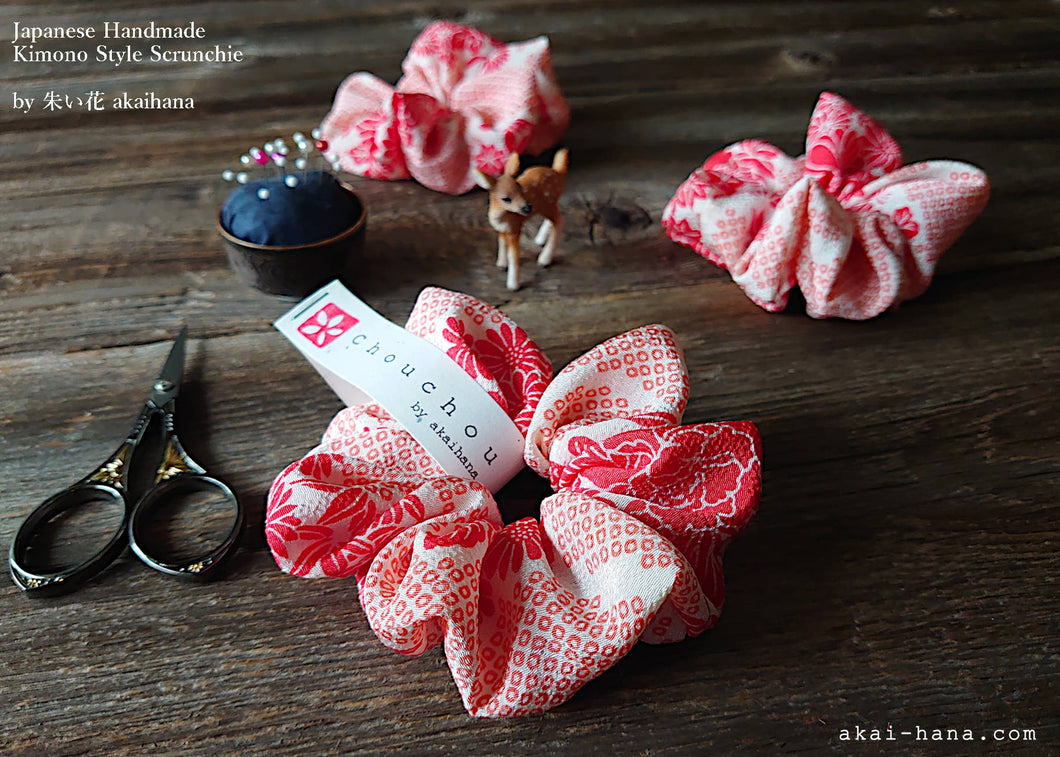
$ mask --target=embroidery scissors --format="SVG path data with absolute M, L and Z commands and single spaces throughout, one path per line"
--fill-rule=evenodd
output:
M 96 469 L 77 482 L 44 501 L 24 520 L 10 546 L 9 565 L 13 581 L 30 596 L 51 596 L 74 590 L 103 571 L 121 555 L 127 545 L 147 565 L 164 573 L 185 578 L 205 579 L 213 573 L 235 549 L 245 521 L 244 511 L 237 497 L 225 483 L 211 476 L 185 452 L 174 430 L 175 401 L 181 387 L 187 330 L 185 326 L 175 341 L 134 426 L 116 451 Z M 235 511 L 235 517 L 231 529 L 218 546 L 207 553 L 189 560 L 175 562 L 152 555 L 145 546 L 143 537 L 152 515 L 162 503 L 189 497 L 202 492 L 217 496 Z M 64 512 L 96 502 L 122 505 L 124 512 L 121 525 L 100 550 L 76 565 L 46 572 L 28 568 L 27 553 L 44 526 Z M 154 418 L 161 418 L 162 456 L 149 489 L 135 501 L 129 491 L 130 463 Z

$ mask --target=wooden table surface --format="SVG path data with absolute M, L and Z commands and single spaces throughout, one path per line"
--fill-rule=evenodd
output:
M 10 585 L 0 593 L 0 753 L 32 755 L 115 754 L 572 753 L 1046 754 L 1060 751 L 1057 649 L 1058 296 L 1060 281 L 1060 23 L 1055 2 L 721 2 L 593 0 L 586 2 L 160 2 L 74 0 L 4 6 L 0 36 L 10 43 L 15 20 L 24 24 L 201 23 L 212 43 L 245 51 L 242 65 L 16 63 L 4 52 L 0 108 L 0 539 L 5 547 L 32 506 L 100 461 L 120 440 L 180 325 L 191 330 L 183 434 L 191 453 L 237 489 L 250 511 L 250 526 L 228 576 L 208 585 L 185 584 L 152 572 L 127 554 L 97 581 L 66 597 L 33 601 Z M 686 422 L 746 418 L 760 425 L 765 453 L 764 492 L 758 516 L 727 553 L 727 606 L 716 631 L 662 648 L 642 644 L 564 705 L 539 717 L 481 722 L 465 714 L 440 649 L 408 659 L 384 649 L 367 626 L 352 580 L 300 580 L 278 572 L 260 535 L 265 493 L 276 472 L 311 447 L 341 403 L 270 324 L 290 304 L 246 288 L 230 273 L 212 223 L 225 189 L 218 176 L 247 145 L 318 124 L 343 76 L 361 68 L 394 82 L 409 42 L 434 17 L 464 21 L 507 41 L 548 33 L 557 75 L 572 108 L 567 236 L 559 262 L 547 272 L 527 263 L 521 292 L 506 292 L 480 190 L 454 198 L 412 184 L 352 180 L 369 205 L 369 234 L 358 294 L 393 320 L 403 321 L 421 287 L 430 284 L 465 291 L 501 306 L 537 340 L 558 368 L 609 335 L 649 322 L 667 323 L 684 343 L 692 381 Z M 949 156 L 986 169 L 994 194 L 983 215 L 946 255 L 926 295 L 870 322 L 814 321 L 795 310 L 770 315 L 751 303 L 725 273 L 667 239 L 658 222 L 666 199 L 709 152 L 753 135 L 799 154 L 809 113 L 821 89 L 836 91 L 884 123 L 912 161 Z M 42 99 L 49 90 L 75 96 L 94 90 L 194 97 L 194 111 L 134 111 L 12 111 L 13 93 Z M 646 208 L 653 224 L 625 231 L 600 227 L 592 244 L 585 204 L 610 197 Z M 884 728 L 891 723 L 897 740 L 880 744 L 842 741 L 842 730 Z M 974 743 L 916 741 L 916 729 L 970 729 Z

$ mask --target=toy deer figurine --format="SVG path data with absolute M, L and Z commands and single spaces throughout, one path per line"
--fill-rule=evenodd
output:
M 498 235 L 498 267 L 507 267 L 507 288 L 512 291 L 519 289 L 519 266 L 520 236 L 524 222 L 533 215 L 540 215 L 544 219 L 534 241 L 543 247 L 537 262 L 541 267 L 551 264 L 563 226 L 563 219 L 559 210 L 559 200 L 564 189 L 568 160 L 568 149 L 561 149 L 556 154 L 551 168 L 540 166 L 530 167 L 516 178 L 519 167 L 519 156 L 514 152 L 508 157 L 503 174 L 494 179 L 474 168 L 474 174 L 478 184 L 489 191 L 489 222 Z

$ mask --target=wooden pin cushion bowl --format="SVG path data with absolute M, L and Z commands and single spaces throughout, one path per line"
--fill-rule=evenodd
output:
M 301 299 L 336 278 L 347 279 L 352 264 L 362 252 L 366 235 L 367 213 L 363 201 L 347 183 L 338 180 L 338 186 L 355 200 L 349 226 L 334 236 L 308 244 L 283 246 L 256 244 L 236 237 L 225 228 L 222 219 L 223 206 L 218 212 L 216 222 L 217 229 L 225 244 L 229 263 L 241 281 L 261 291 L 278 296 Z

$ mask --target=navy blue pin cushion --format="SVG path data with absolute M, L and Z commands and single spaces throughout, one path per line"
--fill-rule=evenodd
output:
M 217 218 L 217 230 L 224 241 L 231 266 L 242 281 L 266 293 L 301 299 L 337 277 L 352 286 L 353 262 L 363 249 L 366 225 L 366 207 L 351 187 L 333 174 L 340 166 L 317 130 L 313 131 L 311 139 L 296 131 L 289 147 L 283 138 L 250 149 L 240 157 L 240 168 L 222 171 L 222 179 L 238 185 L 220 208 Z
M 361 210 L 359 200 L 332 176 L 321 172 L 311 172 L 294 187 L 286 186 L 282 177 L 274 177 L 241 185 L 230 194 L 221 211 L 221 222 L 224 229 L 240 240 L 263 246 L 285 247 L 309 245 L 337 236 L 356 222 Z

